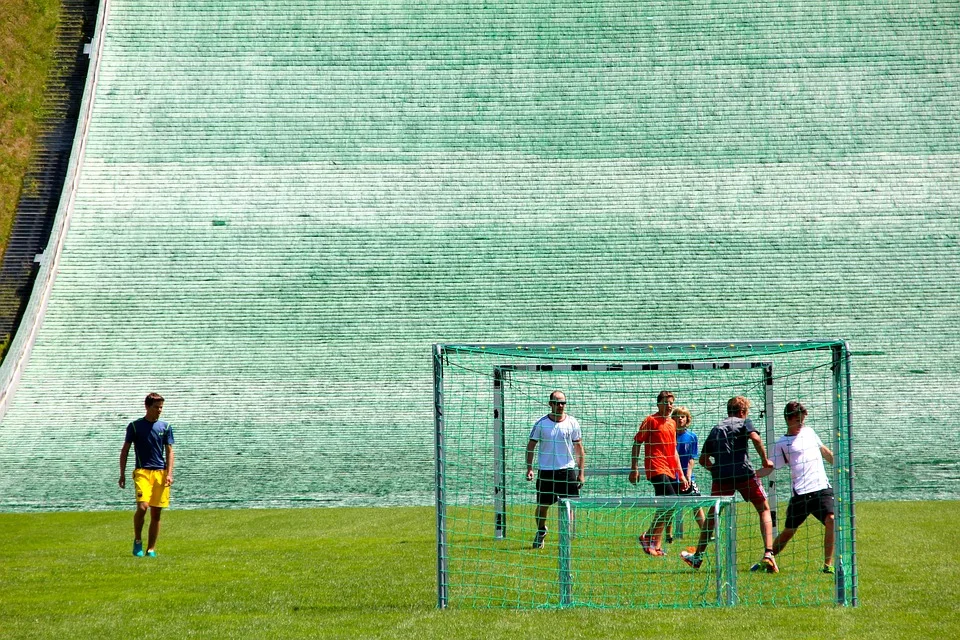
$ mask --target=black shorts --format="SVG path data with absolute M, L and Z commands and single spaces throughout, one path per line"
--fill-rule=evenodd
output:
M 675 478 L 670 477 L 666 475 L 655 475 L 649 480 L 653 485 L 655 496 L 675 496 L 679 494 L 680 490 L 680 482 Z
M 835 510 L 834 501 L 834 493 L 832 487 L 801 495 L 795 495 L 791 498 L 788 506 L 785 524 L 785 528 L 794 529 L 799 528 L 808 515 L 814 515 L 821 523 L 825 522 L 827 516 L 833 514 Z
M 579 497 L 580 493 L 580 484 L 578 480 L 578 470 L 573 468 L 554 470 L 539 470 L 536 483 L 537 495 L 537 504 L 542 505 L 551 505 L 557 502 L 560 498 Z
M 692 481 L 689 486 L 686 490 L 680 489 L 679 495 L 686 496 L 701 496 L 701 494 L 698 487 L 694 481 Z

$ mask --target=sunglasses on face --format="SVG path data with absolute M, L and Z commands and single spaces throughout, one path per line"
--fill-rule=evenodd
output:
M 549 400 L 550 404 L 561 405 L 565 405 L 566 403 L 566 401 L 565 400 L 561 401 L 557 400 Z

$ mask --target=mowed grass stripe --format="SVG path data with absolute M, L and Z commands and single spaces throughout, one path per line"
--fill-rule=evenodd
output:
M 729 634 L 774 634 L 792 637 L 960 637 L 956 604 L 960 591 L 960 556 L 955 525 L 960 515 L 960 502 L 889 502 L 858 505 L 858 543 L 861 605 L 857 608 L 813 607 L 626 611 L 589 609 L 530 611 L 496 609 L 436 611 L 435 606 L 435 517 L 431 508 L 166 511 L 157 560 L 131 557 L 131 512 L 0 514 L 0 638 L 141 637 L 158 634 L 175 637 L 242 637 L 487 638 L 502 634 L 539 638 L 545 631 L 571 638 L 622 638 L 661 637 L 680 633 L 688 637 L 716 638 Z

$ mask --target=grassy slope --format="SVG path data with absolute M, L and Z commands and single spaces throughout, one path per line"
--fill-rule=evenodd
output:
M 430 509 L 330 509 L 167 512 L 159 559 L 137 559 L 129 556 L 130 513 L 0 514 L 0 637 L 144 637 L 161 634 L 172 637 L 355 637 L 452 638 L 541 637 L 540 629 L 568 638 L 754 637 L 760 635 L 797 638 L 850 637 L 916 638 L 921 637 L 960 637 L 955 605 L 960 595 L 960 555 L 956 531 L 943 525 L 960 519 L 960 502 L 862 503 L 859 510 L 860 607 L 850 609 L 816 608 L 667 611 L 435 611 L 433 513 Z
M 51 68 L 60 0 L 0 0 L 0 109 L 0 225 L 0 256 L 6 247 L 23 179 L 40 123 L 45 83 Z

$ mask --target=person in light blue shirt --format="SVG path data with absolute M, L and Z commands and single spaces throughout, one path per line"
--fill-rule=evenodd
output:
M 681 496 L 701 496 L 695 481 L 694 474 L 694 462 L 698 455 L 698 439 L 695 433 L 689 430 L 692 420 L 692 414 L 685 406 L 675 407 L 671 416 L 676 425 L 676 433 L 677 451 L 680 458 L 681 469 L 689 485 L 687 489 L 679 491 Z M 700 529 L 704 528 L 706 520 L 703 508 L 696 508 L 695 517 Z M 666 535 L 666 543 L 673 543 L 673 521 L 667 524 Z

